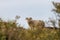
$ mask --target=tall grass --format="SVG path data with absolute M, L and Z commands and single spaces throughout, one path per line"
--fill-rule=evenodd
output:
M 2 20 L 0 20 L 0 40 L 60 40 L 60 29 L 55 29 L 43 28 L 38 28 L 38 26 L 34 28 L 36 29 L 30 30 L 32 29 L 26 29 L 20 26 L 19 25 L 18 27 L 16 22 L 8 21 L 7 22 Z

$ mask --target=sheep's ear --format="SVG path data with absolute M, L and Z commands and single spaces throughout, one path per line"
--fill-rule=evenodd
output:
M 28 20 L 28 18 L 25 19 Z
M 30 21 L 32 18 L 33 17 L 30 17 Z

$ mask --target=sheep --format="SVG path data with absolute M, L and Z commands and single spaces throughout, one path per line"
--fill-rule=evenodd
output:
M 46 25 L 45 24 L 42 20 L 33 20 L 30 16 L 29 18 L 27 17 L 26 19 L 28 23 L 28 25 L 32 28 L 30 29 L 34 29 L 35 27 L 39 28 L 37 27 L 42 28 Z

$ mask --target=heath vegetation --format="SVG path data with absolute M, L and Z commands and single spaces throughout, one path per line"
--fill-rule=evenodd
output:
M 0 40 L 60 40 L 60 19 L 58 19 L 57 18 L 59 27 L 58 29 L 55 25 L 56 23 L 56 21 L 52 20 L 48 20 L 52 23 L 53 27 L 47 27 L 45 26 L 45 22 L 41 20 L 34 20 L 30 17 L 31 18 L 27 17 L 26 19 L 29 26 L 29 28 L 27 29 L 23 28 L 22 26 L 17 23 L 17 21 L 20 17 L 21 16 L 17 16 L 16 15 L 15 20 L 9 21 L 11 20 L 7 21 L 6 21 L 1 18 L 0 19 Z M 59 9 L 60 11 L 60 3 L 58 3 L 52 2 L 55 7 L 55 9 L 51 10 L 58 14 L 57 16 L 56 14 L 57 17 L 55 18 L 60 17 L 59 14 L 60 13 Z

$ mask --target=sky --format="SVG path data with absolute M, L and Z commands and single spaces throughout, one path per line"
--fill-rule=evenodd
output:
M 16 15 L 20 16 L 22 17 L 18 20 L 18 24 L 19 23 L 26 28 L 28 27 L 27 21 L 24 19 L 27 17 L 32 17 L 32 18 L 37 20 L 37 19 L 46 21 L 46 19 L 47 21 L 49 17 L 53 17 L 54 19 L 54 15 L 53 12 L 50 11 L 54 8 L 52 4 L 52 1 L 56 1 L 59 2 L 59 0 L 0 0 L 0 18 L 5 19 L 3 20 L 14 19 Z

